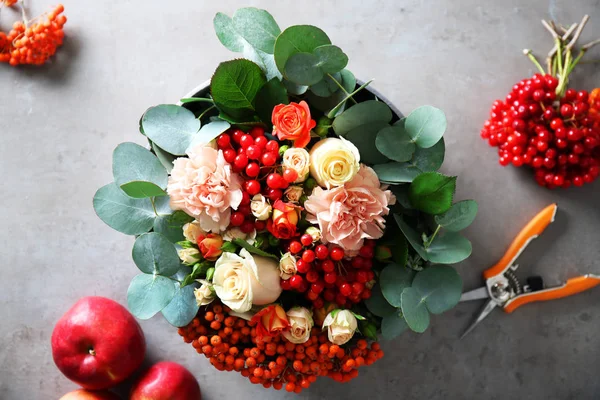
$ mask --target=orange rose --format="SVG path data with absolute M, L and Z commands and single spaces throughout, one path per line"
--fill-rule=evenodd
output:
M 264 308 L 253 316 L 251 322 L 256 323 L 256 333 L 257 337 L 271 336 L 275 336 L 281 332 L 289 329 L 289 322 L 285 311 L 280 305 L 272 305 Z
M 281 140 L 290 140 L 294 142 L 294 147 L 304 148 L 310 141 L 310 131 L 316 126 L 316 122 L 311 119 L 310 110 L 307 103 L 304 100 L 299 103 L 292 102 L 288 105 L 282 104 L 278 105 L 273 109 L 272 118 L 272 122 L 274 126 L 273 133 Z
M 272 219 L 267 221 L 267 228 L 272 235 L 280 239 L 290 239 L 296 235 L 296 227 L 299 220 L 299 215 L 302 208 L 298 206 L 278 200 L 273 204 Z
M 210 233 L 205 235 L 200 235 L 197 240 L 198 247 L 204 259 L 211 261 L 215 261 L 222 253 L 221 248 L 223 244 L 223 240 L 221 236 L 217 234 Z

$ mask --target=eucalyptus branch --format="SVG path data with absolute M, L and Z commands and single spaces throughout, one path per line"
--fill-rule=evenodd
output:
M 571 40 L 567 45 L 565 49 L 565 51 L 569 52 L 573 48 L 580 36 L 585 26 L 589 19 L 589 15 L 585 14 L 583 18 Z
M 153 210 L 156 216 L 159 216 L 156 208 L 155 201 L 155 197 L 149 197 Z
M 337 86 L 348 96 L 350 95 L 346 90 L 341 83 L 336 80 L 331 74 L 327 73 L 327 76 L 334 81 Z M 357 103 L 356 100 L 351 97 L 350 96 L 350 100 L 355 104 Z
M 427 249 L 430 246 L 437 235 L 441 228 L 441 225 L 438 225 L 436 229 L 430 238 L 424 243 L 424 247 Z

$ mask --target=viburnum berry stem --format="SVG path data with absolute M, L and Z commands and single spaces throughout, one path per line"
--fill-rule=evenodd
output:
M 545 72 L 543 68 L 534 55 L 532 54 L 530 49 L 524 49 L 523 52 L 534 64 L 542 74 L 545 74 Z
M 589 19 L 589 15 L 585 14 L 583 18 L 571 40 L 567 45 L 566 47 L 566 51 L 570 51 L 574 46 L 579 38 L 585 26 Z

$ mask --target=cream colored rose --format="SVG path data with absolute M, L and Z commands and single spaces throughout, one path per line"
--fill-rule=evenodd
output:
M 328 337 L 329 341 L 337 345 L 342 345 L 349 341 L 353 336 L 357 328 L 357 322 L 356 318 L 350 310 L 334 310 L 328 314 L 323 323 L 323 329 L 328 328 Z
M 200 288 L 194 289 L 194 293 L 196 301 L 198 306 L 202 306 L 210 304 L 216 297 L 214 290 L 211 283 L 205 280 L 196 280 L 201 284 Z
M 295 275 L 297 271 L 296 263 L 296 259 L 290 252 L 286 252 L 281 258 L 279 264 L 280 277 L 285 280 L 289 279 L 291 276 Z
M 314 242 L 320 241 L 322 237 L 321 230 L 316 227 L 311 226 L 306 229 L 305 233 L 311 236 Z
M 311 150 L 310 155 L 310 174 L 316 180 L 319 185 L 329 189 L 340 186 L 349 181 L 358 173 L 359 169 L 360 154 L 357 148 L 350 142 L 342 138 L 326 138 L 316 143 Z
M 257 194 L 253 196 L 251 203 L 251 211 L 254 216 L 258 220 L 263 221 L 269 219 L 272 211 L 272 207 L 264 196 L 260 194 Z
M 304 190 L 301 186 L 297 186 L 293 185 L 294 186 L 290 186 L 285 190 L 284 194 L 289 202 L 294 203 L 298 203 L 304 192 Z
M 200 260 L 201 256 L 199 251 L 197 248 L 191 247 L 190 248 L 186 248 L 178 250 L 178 254 L 182 262 L 187 265 L 192 265 L 196 263 Z
M 187 240 L 191 242 L 196 243 L 199 236 L 207 234 L 201 229 L 199 221 L 195 220 L 193 222 L 187 223 L 183 226 L 183 232 L 184 236 Z
M 283 169 L 290 169 L 295 170 L 298 174 L 298 178 L 293 182 L 297 183 L 304 182 L 308 176 L 310 159 L 309 154 L 304 148 L 293 147 L 286 150 L 283 155 L 282 162 Z
M 256 229 L 249 233 L 245 233 L 238 227 L 233 227 L 224 232 L 222 236 L 223 240 L 228 241 L 233 241 L 233 239 L 241 239 L 252 245 L 255 243 L 256 235 Z
M 267 257 L 254 256 L 243 248 L 238 255 L 234 253 L 224 252 L 215 264 L 215 271 L 213 277 L 213 286 L 217 295 L 223 303 L 236 312 L 245 312 L 250 310 L 253 305 L 264 305 L 269 304 L 277 300 L 282 291 L 277 262 Z
M 282 332 L 283 336 L 291 343 L 299 344 L 307 342 L 310 337 L 311 330 L 314 324 L 311 311 L 303 307 L 294 307 L 286 312 L 290 326 L 289 330 Z

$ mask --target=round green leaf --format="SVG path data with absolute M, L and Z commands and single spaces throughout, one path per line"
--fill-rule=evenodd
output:
M 169 304 L 161 310 L 161 312 L 167 321 L 172 325 L 176 327 L 183 327 L 190 323 L 197 314 L 199 307 L 196 301 L 194 294 L 195 285 L 189 285 L 181 288 L 179 282 L 173 282 L 175 289 L 175 295 Z
M 275 42 L 281 31 L 271 14 L 264 10 L 251 7 L 238 9 L 232 17 L 234 29 L 251 45 L 255 48 L 260 50 L 268 54 L 273 54 Z
M 314 55 L 310 53 L 296 53 L 290 56 L 285 66 L 285 70 L 284 74 L 286 78 L 295 83 L 301 85 L 309 86 L 317 83 L 323 79 L 324 73 L 319 64 L 319 59 Z
M 221 63 L 217 68 L 211 80 L 211 93 L 216 104 L 219 109 L 224 112 L 235 118 L 252 117 L 254 109 L 254 99 L 259 90 L 266 82 L 265 75 L 258 65 L 248 60 L 242 59 L 238 59 Z
M 433 146 L 429 148 L 425 148 L 417 147 L 409 163 L 413 165 L 423 172 L 433 172 L 438 170 L 443 164 L 445 152 L 445 143 L 443 137 Z
M 348 134 L 352 130 L 365 124 L 378 123 L 386 123 L 383 125 L 378 125 L 381 127 L 390 122 L 392 118 L 392 113 L 389 107 L 384 102 L 373 100 L 369 100 L 354 105 L 335 118 L 333 125 L 335 133 L 341 136 Z
M 316 84 L 310 87 L 311 92 L 320 97 L 327 97 L 331 96 L 339 90 L 339 87 L 335 81 L 329 76 L 325 76 L 323 79 Z M 343 85 L 343 81 L 341 73 L 339 72 L 332 75 L 334 79 L 338 82 Z M 339 101 L 330 107 L 330 108 L 339 102 Z
M 135 241 L 132 252 L 133 259 L 138 268 L 144 273 L 157 275 L 170 276 L 176 273 L 180 267 L 180 260 L 175 247 L 165 236 L 159 233 L 154 232 L 141 235 Z
M 429 325 L 430 317 L 428 310 L 419 293 L 414 287 L 408 287 L 402 293 L 402 313 L 407 324 L 410 329 L 416 332 L 421 333 L 425 331 Z
M 432 147 L 434 145 L 441 139 L 446 129 L 446 118 L 444 112 L 432 106 L 421 106 L 409 114 L 404 124 L 405 129 L 419 147 L 426 148 Z
M 441 214 L 449 210 L 452 205 L 453 196 L 455 191 L 456 183 L 456 177 L 446 176 L 436 172 L 427 172 L 421 174 L 414 179 L 409 188 L 409 196 L 411 203 L 415 209 L 434 215 Z
M 396 264 L 390 264 L 385 267 L 381 273 L 379 281 L 381 287 L 381 291 L 386 300 L 394 307 L 401 307 L 401 296 L 404 289 L 411 286 L 412 274 L 408 269 L 403 266 L 400 266 Z
M 318 64 L 322 71 L 325 73 L 333 74 L 338 72 L 345 68 L 348 62 L 348 58 L 346 54 L 338 47 L 334 45 L 324 45 L 318 47 L 314 49 L 313 54 L 318 58 L 319 62 Z
M 418 273 L 413 281 L 412 288 L 417 290 L 422 299 L 426 304 L 429 311 L 434 314 L 439 314 L 449 310 L 459 303 L 462 292 L 462 281 L 459 275 L 454 268 L 447 266 L 431 266 Z
M 404 332 L 405 332 L 408 326 L 404 318 L 399 315 L 399 312 L 394 312 L 396 313 L 383 317 L 381 325 L 381 332 L 384 339 L 389 340 L 393 339 L 399 336 Z
M 160 275 L 140 274 L 133 278 L 128 289 L 127 296 L 128 308 L 138 319 L 149 319 L 169 304 L 175 295 L 175 287 L 172 280 L 166 277 Z
M 156 218 L 154 222 L 153 229 L 154 231 L 163 235 L 172 243 L 176 243 L 185 239 L 182 228 L 186 223 L 190 222 L 194 219 L 184 212 L 179 210 L 169 215 L 162 215 Z
M 474 200 L 464 200 L 455 204 L 445 213 L 441 215 L 435 216 L 435 221 L 444 228 L 449 231 L 457 232 L 462 230 L 469 226 L 474 220 L 477 214 L 478 206 Z
M 168 179 L 168 175 L 166 170 L 156 156 L 144 147 L 134 143 L 126 142 L 117 146 L 113 152 L 112 168 L 115 183 L 120 186 L 133 181 L 142 181 L 152 183 L 160 189 L 166 188 Z M 145 197 L 143 196 L 131 196 L 134 197 Z
M 277 38 L 274 49 L 274 56 L 276 65 L 280 72 L 284 73 L 287 62 L 291 55 L 302 52 L 307 53 L 312 53 L 318 46 L 332 44 L 325 32 L 315 26 L 307 25 L 297 25 L 289 27 L 282 32 Z
M 246 42 L 236 30 L 233 24 L 232 18 L 220 12 L 218 12 L 213 20 L 214 29 L 219 40 L 228 50 L 235 52 L 243 52 Z
M 365 304 L 368 310 L 373 314 L 380 317 L 384 317 L 391 314 L 397 312 L 396 308 L 390 305 L 383 295 L 381 291 L 381 287 L 377 283 L 371 290 L 371 297 L 365 300 Z
M 453 264 L 464 260 L 470 256 L 472 251 L 472 245 L 468 239 L 456 232 L 446 232 L 445 234 L 436 236 L 431 244 L 427 249 L 429 261 L 440 264 Z
M 416 147 L 410 136 L 401 127 L 395 126 L 387 126 L 378 132 L 376 139 L 376 146 L 379 151 L 388 158 L 395 161 L 402 162 L 408 161 L 411 159 Z
M 400 183 L 408 183 L 413 181 L 421 172 L 419 169 L 407 163 L 390 162 L 392 163 L 389 163 L 374 165 L 373 168 L 382 182 L 395 184 Z
M 299 96 L 304 94 L 308 90 L 308 86 L 300 85 L 298 85 L 284 78 L 282 82 L 287 91 L 290 95 L 295 95 Z
M 184 155 L 189 144 L 200 128 L 200 121 L 196 119 L 192 112 L 182 107 L 175 105 L 164 104 L 148 109 L 142 118 L 142 127 L 147 137 L 165 151 L 174 155 Z
M 203 126 L 198 133 L 190 143 L 186 152 L 197 146 L 197 145 L 209 143 L 211 141 L 227 130 L 231 126 L 229 122 L 221 120 L 217 120 L 209 123 Z
M 177 157 L 165 151 L 158 146 L 153 142 L 151 144 L 152 149 L 156 155 L 156 156 L 168 173 L 172 172 L 173 166 L 173 162 Z
M 149 231 L 152 227 L 156 215 L 154 212 L 150 199 L 138 199 L 132 198 L 124 194 L 124 193 L 114 182 L 104 186 L 97 191 L 93 200 L 93 206 L 96 213 L 100 219 L 112 228 L 120 232 L 131 235 L 138 235 Z
M 167 196 L 166 192 L 158 186 L 153 183 L 144 181 L 133 181 L 121 185 L 120 188 L 124 192 L 129 196 L 135 198 L 143 198 L 154 197 Z
M 268 125 L 272 125 L 272 114 L 274 107 L 280 104 L 288 104 L 289 101 L 286 89 L 280 79 L 274 78 L 266 83 L 258 92 L 256 98 L 256 109 L 259 116 L 264 123 Z
M 421 236 L 414 230 L 404 221 L 400 215 L 396 214 L 395 213 L 394 217 L 398 225 L 405 237 L 411 245 L 416 252 L 426 261 L 429 259 L 429 256 L 425 248 L 424 248 Z
M 359 126 L 347 133 L 346 139 L 353 143 L 359 150 L 361 162 L 368 164 L 381 164 L 389 160 L 384 155 L 380 153 L 376 146 L 376 138 L 377 134 L 383 127 L 387 126 L 387 123 L 382 121 L 376 121 Z

